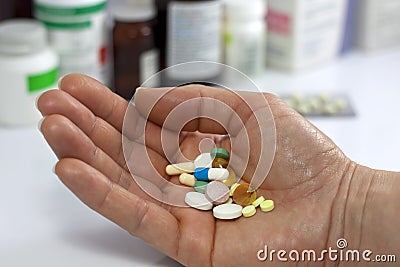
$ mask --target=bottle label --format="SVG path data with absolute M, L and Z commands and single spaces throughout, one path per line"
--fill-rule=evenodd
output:
M 110 78 L 110 59 L 105 49 L 109 44 L 109 31 L 106 24 L 106 19 L 105 0 L 98 4 L 85 7 L 75 8 L 71 8 L 48 6 L 39 4 L 35 6 L 35 13 L 37 18 L 44 23 L 48 31 L 48 38 L 51 46 L 61 57 L 61 73 L 81 72 L 82 70 L 92 70 L 89 72 L 82 72 L 83 74 L 90 75 L 96 73 L 95 78 L 108 85 Z M 91 54 L 95 54 L 96 60 L 91 60 L 90 65 L 86 59 L 92 55 L 86 55 L 87 53 Z M 78 55 L 84 55 L 80 59 L 71 63 Z
M 82 7 L 59 7 L 52 5 L 43 4 L 37 3 L 34 4 L 34 7 L 37 13 L 40 13 L 48 15 L 61 16 L 78 16 L 91 14 L 96 13 L 100 11 L 105 10 L 106 6 L 106 1 L 93 5 Z
M 45 21 L 43 20 L 44 25 L 49 29 L 54 29 L 73 30 L 86 29 L 91 27 L 92 26 L 92 22 L 91 21 L 75 22 L 64 23 L 58 22 L 51 22 Z
M 28 86 L 27 86 L 29 94 L 30 93 L 36 93 L 36 92 L 48 89 L 57 84 L 58 78 L 59 68 L 55 68 L 51 70 L 43 73 L 31 75 L 27 77 L 27 82 Z
M 168 7 L 168 22 L 167 45 L 167 65 L 170 66 L 191 61 L 205 61 L 220 62 L 221 58 L 221 47 L 222 7 L 220 1 L 203 1 L 198 3 L 192 2 L 172 2 Z
M 144 82 L 146 87 L 155 87 L 159 86 L 159 79 L 156 78 L 158 77 L 150 77 L 153 75 L 157 73 L 158 72 L 159 60 L 159 51 L 155 49 L 144 52 L 144 53 L 141 54 L 140 59 L 140 83 L 143 84 Z

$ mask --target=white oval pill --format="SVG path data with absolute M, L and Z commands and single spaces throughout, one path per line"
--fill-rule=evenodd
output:
M 218 219 L 222 219 L 227 220 L 234 219 L 238 218 L 242 216 L 242 206 L 235 204 L 224 204 L 214 207 L 213 212 L 214 217 Z
M 213 208 L 213 204 L 208 200 L 204 194 L 197 192 L 188 192 L 185 197 L 185 200 L 186 204 L 190 206 L 199 210 L 206 210 L 204 211 L 210 210 Z
M 210 180 L 214 180 L 221 181 L 227 179 L 229 175 L 229 171 L 227 169 L 221 168 L 210 168 L 208 172 L 208 179 Z
M 210 153 L 203 153 L 199 155 L 194 161 L 195 168 L 211 168 L 213 160 L 213 159 Z

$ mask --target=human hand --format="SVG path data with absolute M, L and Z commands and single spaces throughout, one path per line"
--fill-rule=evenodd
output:
M 263 95 L 269 103 L 276 123 L 277 143 L 275 157 L 269 175 L 258 191 L 262 195 L 275 201 L 275 211 L 268 213 L 259 212 L 251 218 L 242 218 L 232 221 L 215 220 L 211 212 L 204 212 L 189 208 L 167 206 L 144 193 L 129 173 L 123 152 L 122 137 L 123 120 L 128 103 L 91 78 L 78 75 L 70 75 L 61 80 L 60 89 L 44 93 L 38 101 L 38 107 L 45 118 L 41 125 L 41 131 L 60 160 L 54 170 L 63 183 L 88 206 L 113 221 L 132 234 L 141 238 L 167 255 L 188 266 L 249 266 L 264 265 L 257 258 L 257 252 L 266 245 L 272 249 L 300 250 L 307 249 L 322 250 L 336 238 L 337 226 L 332 225 L 341 216 L 341 206 L 334 201 L 341 189 L 341 182 L 357 168 L 327 137 L 275 96 L 267 94 Z M 157 103 L 150 115 L 145 137 L 150 156 L 157 164 L 158 170 L 161 174 L 168 163 L 160 149 L 160 126 L 169 112 L 179 103 L 197 96 L 219 99 L 240 113 L 241 101 L 227 90 L 191 85 L 173 90 Z M 213 137 L 218 146 L 230 148 L 227 138 L 217 138 L 216 134 L 224 134 L 219 126 L 199 118 L 186 125 L 180 139 L 181 150 L 187 158 L 193 158 L 199 153 L 198 144 L 204 136 Z M 146 100 L 153 99 L 163 93 L 162 89 L 139 90 L 136 96 L 138 110 L 146 110 Z M 282 266 L 281 262 L 274 261 L 269 266 Z M 252 123 L 249 118 L 247 122 L 250 130 Z M 255 162 L 250 158 L 249 167 Z M 206 135 L 195 134 L 198 130 Z M 176 177 L 170 180 L 177 183 Z

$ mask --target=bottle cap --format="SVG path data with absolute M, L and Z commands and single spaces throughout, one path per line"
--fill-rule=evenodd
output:
M 40 23 L 34 20 L 30 19 L 12 19 L 0 23 L 0 53 L 17 55 L 22 54 L 28 54 L 33 53 L 39 51 L 43 49 L 47 46 L 47 35 L 45 27 Z
M 154 0 L 126 0 L 115 3 L 112 7 L 111 10 L 113 16 L 115 20 L 123 22 L 137 22 L 148 21 L 154 19 L 156 15 L 156 12 Z
M 230 20 L 240 20 L 263 19 L 266 14 L 267 6 L 265 0 L 251 0 L 250 2 L 247 0 L 225 0 L 225 10 L 229 21 Z

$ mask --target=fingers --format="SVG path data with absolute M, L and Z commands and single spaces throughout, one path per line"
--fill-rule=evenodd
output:
M 96 116 L 90 109 L 66 92 L 61 90 L 53 90 L 43 93 L 38 100 L 37 105 L 43 116 L 46 116 L 56 114 L 62 115 L 70 120 L 77 126 L 100 148 L 122 167 L 127 168 L 123 151 L 122 137 L 121 132 L 116 129 L 109 123 L 101 118 Z M 146 145 L 150 148 L 156 151 L 161 155 L 163 155 L 159 138 L 154 138 L 154 136 L 160 136 L 161 132 L 160 128 L 152 123 L 148 123 L 146 128 L 147 134 L 145 135 L 146 139 Z M 131 138 L 138 140 L 138 136 L 134 136 Z M 126 149 L 128 144 L 124 144 Z M 81 90 L 87 90 L 86 88 Z
M 103 151 L 94 144 L 79 128 L 66 118 L 60 115 L 51 115 L 46 117 L 41 126 L 41 131 L 49 144 L 59 158 L 73 158 L 81 160 L 96 169 L 111 180 L 111 181 L 120 185 L 124 188 L 146 199 L 151 199 L 134 181 L 129 172 L 120 166 Z M 150 150 L 150 156 L 152 160 L 161 163 L 156 165 L 156 171 L 163 172 L 166 164 L 160 156 Z M 137 175 L 145 178 L 147 169 L 143 168 L 134 173 Z M 149 185 L 153 193 L 152 196 L 157 196 L 158 188 L 154 185 Z M 134 145 L 132 149 L 136 149 Z M 142 164 L 144 166 L 148 166 L 146 164 Z
M 58 158 L 65 158 L 67 157 L 80 159 L 90 165 L 102 172 L 106 176 L 116 183 L 120 182 L 128 186 L 131 184 L 131 179 L 123 172 L 127 172 L 122 168 L 105 153 L 101 149 L 94 145 L 92 141 L 77 127 L 69 120 L 67 118 L 60 115 L 49 115 L 41 124 L 41 130 L 45 138 L 56 154 Z M 119 181 L 124 177 L 126 181 Z
M 58 90 L 53 90 L 44 93 L 38 100 L 37 105 L 43 116 L 47 116 L 55 114 L 61 115 L 67 118 L 77 126 L 99 147 L 108 154 L 121 166 L 125 166 L 124 157 L 122 152 L 121 133 L 118 131 L 111 125 L 102 119 L 96 116 L 85 106 L 76 99 L 64 91 Z M 110 140 L 114 140 L 111 143 Z
M 169 212 L 153 203 L 145 200 L 135 195 L 130 193 L 111 181 L 99 171 L 83 162 L 76 159 L 64 158 L 56 165 L 55 172 L 63 183 L 80 199 L 91 208 L 114 222 L 132 234 L 144 240 L 153 246 L 171 257 L 176 258 L 176 253 L 178 245 L 178 225 L 177 221 Z
M 153 122 L 161 126 L 178 131 L 182 129 L 186 131 L 197 131 L 217 134 L 236 133 L 243 127 L 243 123 L 251 116 L 255 110 L 265 107 L 268 103 L 263 94 L 259 93 L 254 93 L 236 92 L 219 88 L 213 88 L 200 85 L 188 85 L 183 87 L 164 89 L 139 89 L 135 95 L 135 103 L 136 107 L 143 116 L 148 118 Z
M 59 83 L 60 90 L 66 92 L 75 98 L 93 112 L 96 116 L 101 118 L 106 121 L 114 127 L 121 133 L 125 112 L 128 106 L 128 102 L 114 93 L 105 86 L 96 80 L 87 76 L 76 74 L 70 74 L 72 75 L 65 76 Z

